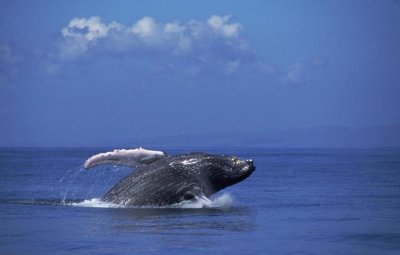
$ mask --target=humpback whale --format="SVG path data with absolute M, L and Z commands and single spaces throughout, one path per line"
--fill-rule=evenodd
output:
M 108 202 L 130 206 L 164 206 L 176 204 L 186 200 L 190 200 L 201 197 L 208 197 L 217 192 L 227 187 L 235 184 L 249 177 L 255 169 L 252 159 L 242 160 L 234 156 L 215 155 L 206 153 L 190 153 L 172 156 L 162 151 L 147 150 L 140 147 L 135 149 L 127 149 L 118 150 L 97 154 L 87 159 L 84 165 L 85 169 L 89 169 L 96 166 L 106 164 L 121 165 L 136 168 L 136 170 L 121 180 L 112 188 L 107 193 L 102 196 L 101 200 Z

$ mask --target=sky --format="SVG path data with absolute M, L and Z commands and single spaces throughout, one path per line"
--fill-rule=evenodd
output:
M 22 1 L 0 0 L 0 146 L 93 146 L 136 145 L 167 137 L 177 137 L 192 134 L 199 138 L 217 134 L 261 135 L 300 130 L 347 128 L 354 130 L 373 128 L 394 127 L 395 133 L 400 124 L 400 1 L 259 1 L 219 0 L 89 1 Z M 322 142 L 318 146 L 330 146 Z

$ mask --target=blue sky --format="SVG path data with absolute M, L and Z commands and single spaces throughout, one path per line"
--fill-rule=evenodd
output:
M 215 134 L 227 132 L 239 133 L 326 127 L 343 127 L 358 128 L 400 125 L 400 1 L 394 1 L 224 1 L 10 1 L 0 0 L 0 146 L 87 146 L 146 143 L 149 139 L 187 134 Z

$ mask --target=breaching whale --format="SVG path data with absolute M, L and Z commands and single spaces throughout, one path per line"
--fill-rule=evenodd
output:
M 136 168 L 137 170 L 127 176 L 120 181 L 104 195 L 102 196 L 101 200 L 108 202 L 130 206 L 166 206 L 201 197 L 208 197 L 217 192 L 227 187 L 237 183 L 245 179 L 252 174 L 255 169 L 252 160 L 241 160 L 234 156 L 215 155 L 204 153 L 190 153 L 173 156 L 161 151 L 154 151 L 141 148 L 118 150 L 97 154 L 87 159 L 84 165 L 85 169 L 89 169 L 95 166 L 106 164 L 122 165 Z

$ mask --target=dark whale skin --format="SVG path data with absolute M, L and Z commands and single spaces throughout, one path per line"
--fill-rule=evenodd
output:
M 246 179 L 255 169 L 252 160 L 242 161 L 235 157 L 230 157 L 214 155 L 202 153 L 191 153 L 175 156 L 166 156 L 138 169 L 121 180 L 101 198 L 103 201 L 130 206 L 164 206 L 174 204 L 200 196 L 204 196 L 208 197 L 222 189 Z

